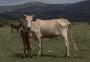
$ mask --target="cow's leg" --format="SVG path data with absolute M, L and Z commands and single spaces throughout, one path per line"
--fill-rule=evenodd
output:
M 62 36 L 64 37 L 66 49 L 66 55 L 64 56 L 69 56 L 70 55 L 69 52 L 69 42 L 68 37 L 67 28 L 66 28 L 62 30 Z
M 42 54 L 42 42 L 40 38 L 38 38 L 38 43 L 39 41 L 38 48 L 38 55 L 36 56 L 41 56 Z
M 38 55 L 36 56 L 41 56 L 42 54 L 42 39 L 40 33 L 36 32 L 35 33 L 36 37 L 38 41 Z
M 41 34 L 39 32 L 35 31 L 34 30 L 33 34 L 38 42 L 38 55 L 36 56 L 41 56 L 42 54 L 42 41 Z
M 38 52 L 37 56 L 41 56 L 42 54 L 42 41 L 41 34 L 38 32 L 37 31 L 33 31 L 32 34 L 33 36 L 34 34 L 34 38 L 38 41 Z

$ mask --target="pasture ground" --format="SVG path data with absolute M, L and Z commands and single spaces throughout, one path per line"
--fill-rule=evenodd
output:
M 22 39 L 20 37 L 19 33 L 16 32 L 16 31 L 12 33 L 10 32 L 10 28 L 8 27 L 1 27 L 0 30 L 0 62 L 90 62 L 90 25 L 86 23 L 82 23 L 84 22 L 80 23 L 75 23 L 72 27 L 72 29 L 73 37 L 79 49 L 79 52 L 75 52 L 73 48 L 70 49 L 72 49 L 71 52 L 71 57 L 67 58 L 64 58 L 65 51 L 65 47 L 63 38 L 61 37 L 56 38 L 52 39 L 44 39 L 43 42 L 43 49 L 44 55 L 40 57 L 38 57 L 36 56 L 37 52 L 37 48 L 36 47 L 38 43 L 35 41 L 32 42 L 32 52 L 33 58 L 28 58 L 30 57 L 24 58 L 23 56 Z

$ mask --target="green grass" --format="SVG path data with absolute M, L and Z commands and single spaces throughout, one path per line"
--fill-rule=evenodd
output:
M 32 44 L 32 50 L 33 58 L 25 58 L 21 57 L 23 56 L 23 48 L 22 39 L 20 37 L 19 33 L 16 32 L 16 31 L 13 33 L 10 32 L 10 28 L 6 27 L 8 28 L 4 27 L 0 28 L 0 62 L 90 62 L 90 25 L 89 25 L 86 23 L 74 23 L 76 24 L 72 26 L 73 37 L 79 49 L 79 52 L 75 52 L 73 48 L 70 49 L 72 49 L 70 53 L 71 53 L 71 57 L 69 58 L 64 58 L 65 50 L 64 39 L 63 41 L 62 36 L 60 39 L 60 37 L 52 39 L 44 39 L 43 42 L 43 49 L 44 55 L 40 57 L 38 57 L 36 56 L 37 52 L 37 50 L 36 46 L 38 45 L 37 41 L 33 41 Z

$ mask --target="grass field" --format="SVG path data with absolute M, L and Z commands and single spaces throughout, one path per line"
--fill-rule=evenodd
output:
M 71 57 L 67 58 L 64 58 L 65 51 L 65 47 L 63 38 L 61 37 L 62 38 L 57 37 L 59 38 L 49 39 L 44 39 L 43 42 L 43 49 L 44 55 L 40 57 L 38 57 L 36 56 L 37 52 L 37 47 L 36 49 L 37 43 L 36 41 L 32 42 L 32 50 L 33 58 L 27 58 L 29 57 L 25 58 L 23 56 L 23 51 L 22 40 L 19 35 L 20 34 L 15 31 L 16 32 L 12 33 L 10 32 L 10 28 L 2 27 L 0 29 L 0 62 L 90 62 L 90 25 L 86 23 L 75 23 L 72 27 L 73 37 L 79 49 L 78 53 L 77 51 L 76 53 L 73 48 L 70 49 L 72 49 L 70 53 L 71 53 Z

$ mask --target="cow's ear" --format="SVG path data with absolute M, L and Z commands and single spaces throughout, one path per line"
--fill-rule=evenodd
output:
M 22 17 L 20 20 L 20 21 L 24 21 Z
M 36 19 L 37 18 L 33 17 L 33 21 L 36 21 Z
M 25 17 L 27 17 L 27 15 L 23 13 L 22 15 Z
M 34 16 L 35 15 L 31 15 L 32 19 Z
M 24 13 L 24 17 L 27 17 L 26 13 L 25 15 Z

